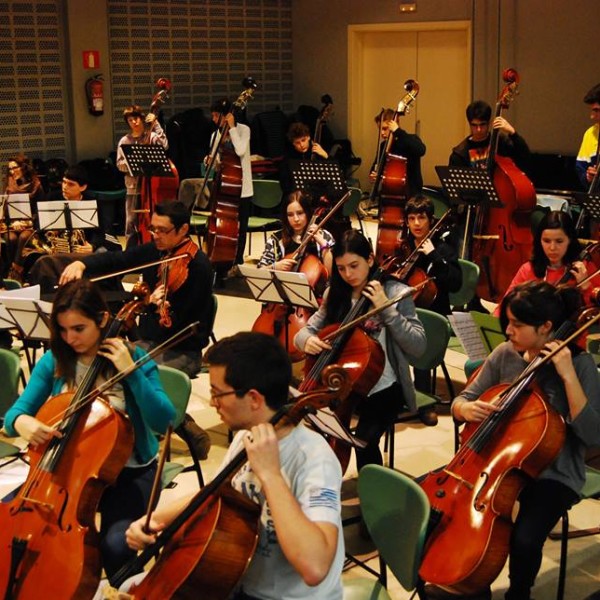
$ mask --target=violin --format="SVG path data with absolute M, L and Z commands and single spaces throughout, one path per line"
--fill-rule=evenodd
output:
M 159 267 L 159 282 L 165 289 L 163 300 L 159 309 L 160 314 L 159 323 L 162 327 L 169 328 L 173 325 L 169 306 L 167 302 L 167 295 L 174 293 L 184 284 L 188 277 L 189 273 L 189 263 L 196 255 L 199 250 L 198 246 L 192 239 L 188 239 L 172 251 L 166 258 L 172 258 L 179 257 L 180 259 L 173 262 L 163 262 Z
M 207 172 L 210 173 L 217 157 L 220 153 L 220 167 L 215 176 L 211 190 L 209 202 L 210 215 L 207 220 L 206 229 L 205 245 L 206 253 L 211 263 L 221 270 L 227 270 L 235 260 L 239 238 L 239 204 L 241 196 L 243 176 L 241 162 L 235 151 L 224 148 L 223 143 L 229 131 L 229 126 L 225 120 L 220 130 L 219 140 L 212 153 Z M 259 85 L 250 77 L 246 77 L 242 83 L 246 88 L 232 105 L 239 110 L 244 109 Z
M 503 206 L 499 207 L 489 207 L 485 204 L 478 206 L 472 236 L 471 261 L 481 266 L 481 273 L 476 292 L 480 298 L 497 302 L 509 285 L 520 266 L 530 258 L 533 242 L 533 238 L 530 225 L 530 217 L 537 201 L 534 187 L 532 183 L 510 158 L 496 155 L 496 150 L 499 138 L 499 129 L 493 129 L 490 139 L 486 168 L 493 180 L 494 187 Z M 503 73 L 503 79 L 506 84 L 501 92 L 496 105 L 496 117 L 501 116 L 502 110 L 508 108 L 517 93 L 520 77 L 515 69 L 506 69 Z
M 98 376 L 111 362 L 99 355 L 94 360 L 76 391 L 63 392 L 47 400 L 37 413 L 36 418 L 56 428 L 62 435 L 27 451 L 30 467 L 27 479 L 12 501 L 0 504 L 0 542 L 5 550 L 0 565 L 0 595 L 13 600 L 39 599 L 41 586 L 45 598 L 92 598 L 100 580 L 101 566 L 95 522 L 96 510 L 105 487 L 114 483 L 134 448 L 133 429 L 127 417 L 99 395 L 109 387 L 92 389 Z M 107 330 L 106 337 L 116 337 L 124 326 L 130 326 L 147 301 L 148 287 L 138 286 L 135 291 L 137 297 L 122 308 Z
M 379 194 L 379 221 L 375 256 L 381 261 L 385 257 L 394 255 L 400 244 L 399 235 L 399 228 L 404 221 L 404 212 L 403 207 L 406 200 L 406 188 L 407 162 L 406 158 L 390 153 L 394 137 L 390 130 L 385 149 L 379 163 L 376 178 L 369 199 L 371 205 Z M 405 95 L 399 102 L 394 115 L 394 121 L 408 113 L 420 90 L 419 84 L 414 79 L 409 79 L 404 82 Z
M 152 238 L 149 228 L 154 206 L 164 200 L 176 200 L 179 184 L 179 178 L 177 170 L 173 162 L 169 158 L 170 173 L 159 176 L 152 175 L 152 173 L 143 175 L 140 184 L 139 205 L 135 211 L 138 215 L 136 230 L 136 235 L 128 238 L 128 245 L 139 245 L 150 242 Z M 161 106 L 169 98 L 168 94 L 172 88 L 170 80 L 160 77 L 155 84 L 158 89 L 152 100 L 149 112 L 157 116 Z M 146 134 L 147 143 L 149 142 L 151 129 L 148 128 Z
M 196 597 L 201 589 L 203 600 L 222 600 L 228 597 L 247 568 L 257 545 L 260 511 L 260 507 L 231 486 L 231 479 L 247 460 L 246 450 L 241 450 L 223 470 L 193 498 L 188 505 L 161 533 L 154 544 L 150 545 L 113 577 L 112 583 L 117 589 L 132 575 L 142 570 L 145 565 L 162 550 L 157 560 L 141 583 L 130 591 L 128 597 L 137 600 L 161 600 L 174 597 L 181 598 Z M 316 414 L 318 410 L 335 406 L 346 397 L 350 390 L 349 382 L 344 371 L 338 367 L 332 367 L 323 373 L 323 383 L 327 388 L 316 389 L 297 398 L 294 403 L 286 405 L 274 414 L 270 422 L 277 428 L 297 424 L 307 416 Z
M 555 349 L 534 359 L 513 383 L 492 386 L 479 399 L 492 402 L 499 408 L 479 423 L 466 423 L 462 446 L 448 465 L 427 475 L 421 484 L 430 501 L 432 511 L 431 528 L 419 574 L 424 580 L 461 594 L 478 593 L 495 580 L 503 567 L 508 553 L 513 506 L 526 482 L 538 476 L 555 458 L 562 448 L 565 438 L 565 423 L 563 417 L 545 401 L 544 396 L 535 386 L 535 379 L 541 368 L 559 352 L 600 319 L 597 309 L 586 309 L 578 323 L 582 323 L 575 331 L 572 321 L 564 322 L 556 332 L 555 339 L 563 341 Z M 590 310 L 598 314 L 588 319 Z M 462 551 L 456 553 L 457 544 Z

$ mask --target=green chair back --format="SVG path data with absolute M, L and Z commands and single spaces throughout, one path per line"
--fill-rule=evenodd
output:
M 381 556 L 399 582 L 405 590 L 411 590 L 416 587 L 418 580 L 418 573 L 422 557 L 430 511 L 430 506 L 427 496 L 417 483 L 402 473 L 377 465 L 370 464 L 362 468 L 358 478 L 358 492 L 360 500 L 361 512 L 370 534 Z
M 172 429 L 176 429 L 183 421 L 191 393 L 191 380 L 187 374 L 177 369 L 164 365 L 158 365 L 161 381 L 168 396 L 171 400 L 176 410 L 176 414 Z
M 12 290 L 19 289 L 22 287 L 20 282 L 14 279 L 6 278 L 4 279 L 3 280 L 5 289 L 8 290 Z
M 423 187 L 421 193 L 427 197 L 431 200 L 434 206 L 434 213 L 436 218 L 441 218 L 446 211 L 450 208 L 449 202 L 441 191 L 434 188 Z
M 276 180 L 260 179 L 253 179 L 253 197 L 252 201 L 255 206 L 264 209 L 270 209 L 279 205 L 282 198 L 282 191 L 280 183 Z
M 10 350 L 0 348 L 0 380 L 4 381 L 0 389 L 0 422 L 7 411 L 18 397 L 18 390 L 20 374 L 21 369 L 19 356 Z
M 349 187 L 348 190 L 350 193 L 350 197 L 344 204 L 342 208 L 342 214 L 346 217 L 350 217 L 354 215 L 362 198 L 363 194 L 362 190 L 357 187 Z
M 447 348 L 451 333 L 450 325 L 446 317 L 427 309 L 417 308 L 416 312 L 425 330 L 427 345 L 425 353 L 421 356 L 417 358 L 410 356 L 409 359 L 411 365 L 417 369 L 428 370 L 434 369 L 442 364 Z
M 460 289 L 456 292 L 449 294 L 450 306 L 463 306 L 470 302 L 474 296 L 479 278 L 480 270 L 478 265 L 470 261 L 462 259 L 458 259 L 459 264 L 462 272 L 462 284 Z

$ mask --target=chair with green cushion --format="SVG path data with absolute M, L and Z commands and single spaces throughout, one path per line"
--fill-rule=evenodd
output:
M 425 408 L 443 401 L 435 393 L 436 369 L 441 366 L 450 397 L 454 397 L 454 387 L 444 361 L 444 357 L 447 349 L 451 331 L 447 317 L 426 309 L 417 308 L 416 312 L 425 330 L 427 341 L 427 346 L 424 354 L 417 358 L 408 355 L 409 362 L 414 368 L 433 371 L 432 383 L 434 387 L 429 394 L 416 389 L 416 399 L 417 409 Z M 389 465 L 393 469 L 394 461 L 394 427 L 396 423 L 408 421 L 418 417 L 417 412 L 406 411 L 398 415 L 394 423 L 386 433 L 386 443 L 389 443 Z
M 427 496 L 417 483 L 402 473 L 377 465 L 367 465 L 359 472 L 358 483 L 358 492 L 362 516 L 372 539 L 379 552 L 380 556 L 404 589 L 408 591 L 416 588 L 419 598 L 425 599 L 422 581 L 418 575 L 424 548 L 430 511 L 430 506 Z M 345 579 L 343 583 L 345 600 L 392 600 L 381 580 L 358 579 Z
M 462 274 L 462 283 L 461 287 L 457 292 L 449 293 L 450 306 L 455 307 L 461 307 L 466 305 L 472 300 L 475 295 L 477 285 L 480 273 L 480 269 L 478 265 L 470 261 L 458 258 L 458 260 Z
M 281 186 L 278 180 L 258 179 L 253 179 L 253 192 L 252 203 L 254 207 L 264 211 L 271 210 L 278 206 L 281 202 L 282 196 L 282 191 Z M 281 229 L 282 226 L 281 221 L 278 217 L 250 216 L 248 223 L 248 238 L 249 252 L 251 255 L 252 232 L 262 231 L 264 235 L 265 244 L 267 240 L 267 232 Z
M 363 197 L 363 193 L 361 189 L 357 187 L 349 187 L 350 197 L 344 204 L 342 208 L 342 213 L 344 217 L 351 218 L 353 215 L 357 219 L 361 233 L 364 233 L 362 222 L 358 209 L 359 204 Z
M 20 359 L 18 355 L 9 350 L 0 348 L 0 379 L 4 383 L 0 388 L 0 426 L 4 419 L 4 416 L 17 398 L 19 394 L 19 381 L 21 370 Z M 21 452 L 20 448 L 9 443 L 4 442 L 0 442 L 0 459 L 11 457 L 17 458 Z
M 186 472 L 192 470 L 196 471 L 200 487 L 204 487 L 204 481 L 199 459 L 192 440 L 183 426 L 184 421 L 189 400 L 191 393 L 191 381 L 187 374 L 177 369 L 164 365 L 158 365 L 161 381 L 166 392 L 175 407 L 176 415 L 173 424 L 173 431 L 183 439 L 188 447 L 193 463 L 190 467 L 186 467 L 182 464 L 169 462 L 165 467 L 165 471 L 163 474 L 163 488 L 172 481 L 175 476 L 181 472 Z
M 450 207 L 449 202 L 440 189 L 431 188 L 426 186 L 422 188 L 421 193 L 427 197 L 433 202 L 434 208 L 434 214 L 436 218 L 441 218 L 447 211 Z

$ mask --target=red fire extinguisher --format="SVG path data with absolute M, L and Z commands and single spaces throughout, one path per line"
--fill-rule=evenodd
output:
M 97 75 L 88 79 L 85 84 L 85 88 L 88 104 L 88 108 L 91 115 L 98 116 L 102 115 L 104 111 L 104 104 L 103 81 L 102 75 Z

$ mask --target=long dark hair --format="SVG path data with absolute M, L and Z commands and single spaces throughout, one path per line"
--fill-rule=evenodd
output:
M 578 289 L 573 287 L 562 287 L 558 288 L 546 282 L 531 281 L 519 285 L 512 289 L 502 300 L 500 312 L 500 323 L 504 332 L 508 324 L 507 310 L 509 308 L 516 319 L 525 324 L 538 327 L 549 321 L 553 324 L 553 329 L 557 328 L 561 323 L 571 318 L 578 309 L 583 305 L 582 296 Z
M 331 275 L 329 292 L 326 305 L 326 322 L 333 323 L 341 321 L 349 311 L 351 306 L 352 287 L 343 280 L 335 264 Z M 347 253 L 355 254 L 367 260 L 373 255 L 373 250 L 368 239 L 357 230 L 352 229 L 346 231 L 342 236 L 341 240 L 334 245 L 332 251 L 334 263 L 335 259 L 340 257 Z M 377 265 L 375 261 L 369 272 L 370 277 L 377 269 Z
M 312 200 L 310 195 L 298 190 L 297 190 L 290 193 L 285 199 L 283 203 L 282 214 L 282 243 L 286 251 L 293 239 L 294 231 L 289 222 L 287 215 L 287 209 L 290 204 L 294 202 L 298 202 L 305 212 L 307 220 L 307 225 L 310 221 L 314 212 L 311 204 Z
M 566 264 L 570 263 L 578 259 L 582 249 L 577 237 L 577 233 L 572 219 L 569 214 L 563 211 L 550 211 L 542 217 L 535 231 L 531 261 L 535 275 L 539 278 L 543 278 L 549 265 L 549 261 L 542 247 L 541 240 L 543 231 L 549 229 L 562 229 L 569 240 L 569 244 L 565 255 L 562 261 Z
M 63 377 L 69 382 L 73 382 L 75 378 L 77 355 L 73 348 L 62 339 L 58 318 L 59 315 L 69 310 L 74 310 L 93 320 L 99 328 L 108 311 L 108 307 L 99 287 L 89 280 L 82 279 L 70 282 L 59 288 L 54 300 L 50 320 L 50 346 L 56 362 L 56 377 Z M 105 327 L 100 331 L 103 335 Z
M 24 193 L 33 193 L 42 185 L 37 174 L 29 159 L 23 154 L 19 154 L 9 158 L 6 164 L 5 171 L 6 182 L 8 187 L 9 177 L 9 170 L 8 163 L 15 162 L 20 167 L 22 176 L 21 182 L 14 181 L 18 188 L 18 189 Z M 8 191 L 15 192 L 17 188 Z

